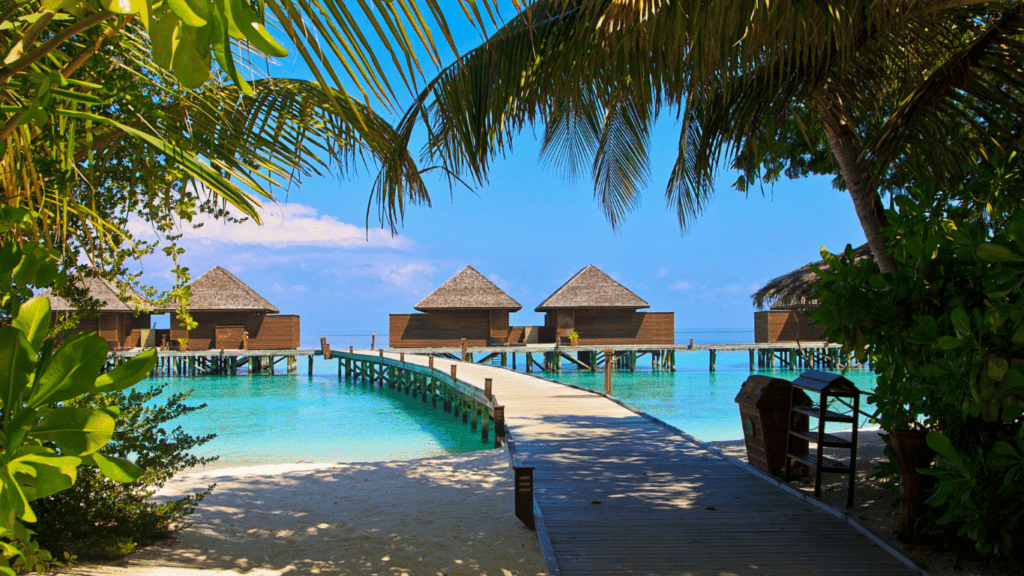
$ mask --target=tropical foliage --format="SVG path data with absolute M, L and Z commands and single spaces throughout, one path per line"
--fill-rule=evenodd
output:
M 126 389 L 149 374 L 155 364 L 155 351 L 147 352 L 101 375 L 100 370 L 107 360 L 107 343 L 96 335 L 80 334 L 69 338 L 58 347 L 48 336 L 51 316 L 48 299 L 36 298 L 19 305 L 8 326 L 0 326 L 0 420 L 3 448 L 0 452 L 0 539 L 0 572 L 14 575 L 14 569 L 34 570 L 46 566 L 53 558 L 39 549 L 24 524 L 38 520 L 31 502 L 67 489 L 75 483 L 79 465 L 95 466 L 106 477 L 119 482 L 133 481 L 142 473 L 130 460 L 100 452 L 112 437 L 119 410 L 115 404 L 90 407 L 65 405 L 69 400 Z M 35 251 L 26 254 L 13 243 L 6 243 L 0 261 L 0 274 L 10 274 L 21 285 L 45 285 L 59 275 L 54 258 L 39 258 Z
M 154 493 L 179 472 L 215 461 L 217 457 L 198 457 L 189 451 L 213 439 L 213 434 L 196 436 L 188 433 L 179 426 L 172 428 L 174 420 L 206 407 L 205 404 L 190 406 L 184 403 L 190 393 L 180 393 L 161 398 L 166 385 L 154 385 L 148 391 L 134 390 L 85 398 L 72 402 L 73 406 L 94 407 L 110 404 L 119 406 L 121 413 L 105 453 L 125 458 L 131 457 L 143 471 L 139 478 L 129 484 L 112 482 L 91 468 L 80 468 L 75 485 L 67 490 L 39 500 L 36 507 L 39 520 L 35 526 L 40 545 L 58 556 L 69 555 L 81 560 L 114 558 L 168 536 L 187 526 L 185 519 L 211 490 L 212 484 L 204 491 L 158 502 L 150 500 Z
M 1024 257 L 1024 165 L 1019 154 L 1012 153 L 983 165 L 969 181 L 941 186 L 931 181 L 908 187 L 907 194 L 896 199 L 897 209 L 888 212 L 890 249 L 897 265 L 893 272 L 878 275 L 869 259 L 854 263 L 850 247 L 843 258 L 822 252 L 831 270 L 818 272 L 822 278 L 814 288 L 821 307 L 810 315 L 827 326 L 826 336 L 862 359 L 872 357 L 878 383 L 869 400 L 879 408 L 881 426 L 888 430 L 929 429 L 928 443 L 938 454 L 937 467 L 929 473 L 938 479 L 929 501 L 936 511 L 928 524 L 917 527 L 922 533 L 947 527 L 981 552 L 1018 560 L 1022 558 L 1024 499 L 1021 480 L 1024 472 Z
M 419 171 L 407 153 L 393 149 L 401 141 L 371 106 L 393 107 L 396 96 L 379 55 L 390 54 L 388 71 L 412 89 L 416 87 L 420 53 L 437 63 L 440 56 L 428 29 L 440 30 L 453 45 L 436 2 L 426 2 L 431 19 L 410 2 L 363 2 L 357 10 L 335 0 L 319 3 L 169 0 L 17 0 L 0 12 L 0 202 L 41 214 L 32 227 L 17 232 L 12 241 L 58 249 L 65 268 L 88 264 L 89 273 L 128 279 L 124 263 L 156 248 L 131 236 L 125 223 L 133 217 L 152 224 L 182 286 L 188 279 L 188 270 L 178 265 L 180 228 L 201 213 L 259 219 L 259 199 L 272 200 L 275 189 L 289 190 L 306 175 L 336 170 L 341 174 L 385 157 L 399 166 L 383 184 L 399 206 L 426 199 Z M 313 71 L 316 81 L 273 78 L 259 68 L 288 51 L 266 30 L 276 25 Z M 165 299 L 186 304 L 188 293 L 180 289 Z
M 893 267 L 880 228 L 886 223 L 880 193 L 902 188 L 913 176 L 937 178 L 941 184 L 956 182 L 973 169 L 972 161 L 1000 150 L 990 134 L 1018 134 L 1024 100 L 1020 39 L 1024 26 L 1024 7 L 1018 2 L 833 0 L 828 2 L 690 1 L 538 0 L 527 5 L 484 44 L 455 61 L 425 88 L 398 128 L 405 139 L 425 116 L 431 137 L 425 153 L 433 161 L 476 182 L 485 182 L 492 160 L 510 151 L 515 135 L 528 125 L 544 127 L 543 156 L 573 176 L 589 168 L 596 194 L 613 226 L 635 205 L 650 176 L 651 131 L 664 109 L 681 120 L 676 159 L 664 195 L 684 227 L 712 197 L 714 176 L 723 161 L 742 172 L 736 187 L 745 191 L 759 181 L 770 183 L 784 174 L 832 173 L 849 192 L 877 262 L 885 271 Z

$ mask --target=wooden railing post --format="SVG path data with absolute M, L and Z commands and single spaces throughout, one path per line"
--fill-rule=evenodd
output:
M 429 356 L 428 359 L 429 357 L 428 363 L 429 361 L 429 366 L 430 370 L 433 370 L 434 368 L 434 356 Z
M 515 515 L 530 529 L 535 531 L 535 523 L 533 501 L 533 477 L 534 467 L 516 466 L 514 468 Z
M 488 402 L 492 402 L 492 378 L 485 378 L 484 393 L 485 397 Z
M 350 345 L 349 353 L 352 354 L 354 354 L 354 346 L 352 346 Z
M 382 361 L 384 358 L 384 351 L 385 350 L 381 349 L 379 351 L 379 357 Z
M 605 349 L 605 394 L 611 396 L 612 392 L 611 364 L 613 360 L 614 354 L 613 350 Z
M 400 361 L 403 365 L 405 362 L 405 355 L 404 353 L 400 353 Z
M 453 383 L 454 384 L 457 380 L 456 376 L 457 372 L 457 365 L 452 364 L 451 369 L 451 379 Z
M 495 433 L 495 448 L 500 448 L 505 435 L 504 405 L 495 405 L 493 408 L 493 414 Z
M 466 361 L 467 353 L 467 340 L 466 338 L 462 338 L 461 343 L 461 359 L 462 361 Z
M 372 334 L 371 337 L 371 350 L 375 349 L 375 334 Z
M 326 337 L 321 337 L 320 342 L 321 340 L 321 348 L 322 354 L 326 360 L 330 360 L 332 356 L 331 355 L 331 349 L 329 345 L 326 340 Z

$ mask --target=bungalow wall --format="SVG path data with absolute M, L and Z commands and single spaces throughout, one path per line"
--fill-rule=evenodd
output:
M 106 341 L 111 350 L 123 347 L 132 347 L 137 346 L 131 337 L 134 331 L 144 328 L 149 328 L 151 324 L 151 316 L 147 313 L 137 315 L 129 312 L 102 312 L 98 317 L 80 320 L 76 327 L 76 332 L 94 332 Z M 55 314 L 52 323 L 58 322 L 59 318 Z
M 578 345 L 669 345 L 674 344 L 674 312 L 639 312 L 632 310 L 594 308 L 590 309 L 579 309 L 550 311 L 545 314 L 545 326 L 541 333 L 541 342 L 553 342 L 556 336 L 567 339 L 569 333 L 576 331 L 579 335 Z
M 269 315 L 247 311 L 218 311 L 216 312 L 193 312 L 192 315 L 198 326 L 193 330 L 186 332 L 178 319 L 173 317 L 170 333 L 172 347 L 176 346 L 176 338 L 187 337 L 189 350 L 227 349 L 242 349 L 244 333 L 248 333 L 247 350 L 268 350 L 297 349 L 300 344 L 300 317 L 296 315 Z
M 483 310 L 445 310 L 414 314 L 389 314 L 389 347 L 397 348 L 461 347 L 463 337 L 469 346 L 483 346 L 504 343 L 510 332 L 509 311 Z
M 801 310 L 769 310 L 754 312 L 755 343 L 767 343 L 805 341 L 823 341 L 825 326 L 811 325 L 814 321 Z

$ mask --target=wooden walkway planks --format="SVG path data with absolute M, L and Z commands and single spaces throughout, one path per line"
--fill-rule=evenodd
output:
M 515 456 L 523 466 L 533 466 L 535 495 L 560 574 L 813 575 L 907 575 L 916 573 L 842 521 L 711 453 L 689 439 L 602 396 L 510 370 L 435 358 L 435 367 L 446 372 L 456 363 L 459 379 L 482 389 L 485 376 L 493 379 L 494 396 L 505 408 L 506 425 L 514 442 Z M 406 353 L 406 361 L 426 365 L 427 358 Z

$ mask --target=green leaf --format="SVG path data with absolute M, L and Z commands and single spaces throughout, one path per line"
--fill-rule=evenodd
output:
M 963 342 L 959 339 L 954 337 L 948 336 L 943 336 L 938 339 L 937 343 L 942 350 L 952 350 L 961 346 Z
M 87 335 L 83 337 L 66 341 L 52 358 L 33 390 L 30 405 L 37 407 L 48 403 L 64 401 L 85 394 L 95 392 L 95 384 L 100 370 L 107 359 L 109 349 L 106 341 L 96 335 Z
M 1003 471 L 1012 467 L 1021 465 L 1022 461 L 1021 456 L 1012 445 L 1004 441 L 995 442 L 988 455 L 988 461 L 989 465 L 997 470 Z
M 1002 358 L 992 356 L 987 359 L 987 372 L 990 378 L 997 382 L 1002 381 L 1009 367 L 1008 361 Z
M 81 464 L 81 459 L 76 457 L 39 454 L 30 454 L 11 461 L 8 466 L 13 476 L 19 483 L 28 501 L 32 501 L 61 491 L 71 487 L 75 482 L 77 475 L 77 466 Z
M 984 260 L 996 262 L 1004 262 L 1017 263 L 1024 262 L 1024 258 L 1016 254 L 1007 248 L 998 244 L 988 243 L 983 243 L 978 246 L 977 252 L 978 257 Z
M 922 376 L 932 378 L 940 377 L 948 374 L 948 371 L 934 364 L 927 364 L 919 366 L 917 370 Z
M 11 326 L 0 328 L 0 399 L 5 419 L 10 417 L 13 411 L 21 407 L 23 390 L 29 383 L 37 361 L 35 351 L 31 346 L 22 331 Z
M 143 352 L 113 369 L 99 376 L 95 381 L 95 393 L 104 393 L 124 390 L 140 381 L 151 373 L 157 362 L 157 352 L 155 348 Z
M 963 308 L 955 308 L 951 314 L 951 321 L 956 329 L 966 334 L 971 334 L 971 327 L 969 318 L 966 312 Z
M 176 77 L 186 88 L 193 89 L 198 88 L 204 83 L 211 78 L 211 70 L 212 58 L 210 50 L 210 36 L 213 26 L 209 25 L 202 28 L 180 25 L 177 30 L 173 55 L 173 69 Z
M 22 489 L 5 466 L 0 472 L 0 525 L 8 529 L 14 529 L 16 517 L 29 522 L 35 522 L 36 518 Z
M 936 452 L 946 463 L 961 471 L 966 470 L 962 459 L 948 438 L 944 434 L 937 432 L 929 432 L 926 437 L 926 442 L 930 448 Z
M 131 482 L 139 478 L 144 471 L 128 459 L 104 455 L 99 452 L 94 452 L 87 457 L 106 477 L 116 482 L 123 483 Z
M 104 411 L 99 409 L 61 407 L 50 412 L 31 429 L 30 436 L 38 440 L 54 442 L 64 454 L 79 456 L 92 453 L 106 445 L 112 436 L 115 424 L 114 418 Z
M 207 25 L 207 20 L 193 9 L 193 7 L 185 0 L 167 0 L 167 4 L 173 13 L 187 25 L 191 27 L 201 27 Z
M 21 306 L 17 314 L 10 324 L 22 331 L 30 345 L 35 349 L 40 349 L 50 326 L 51 316 L 50 304 L 48 298 L 33 298 Z
M 1011 389 L 1010 393 L 1020 393 L 1024 388 L 1024 374 L 1013 368 L 1009 368 L 1004 375 L 1003 382 Z

